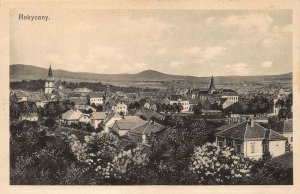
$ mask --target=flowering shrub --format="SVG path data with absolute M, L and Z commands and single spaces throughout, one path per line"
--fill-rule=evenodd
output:
M 94 133 L 89 136 L 85 136 L 84 143 L 81 143 L 73 134 L 69 137 L 71 148 L 73 152 L 77 158 L 81 163 L 85 164 L 84 172 L 95 172 L 100 179 L 121 179 L 123 175 L 127 173 L 129 168 L 133 167 L 133 166 L 142 164 L 146 159 L 146 154 L 142 154 L 142 149 L 140 146 L 134 149 L 126 151 L 122 150 L 118 153 L 117 152 L 116 147 L 118 143 L 118 138 L 114 134 L 110 133 Z
M 250 160 L 236 154 L 233 148 L 225 147 L 220 148 L 216 144 L 206 143 L 201 147 L 197 147 L 195 150 L 191 160 L 190 169 L 197 178 L 198 179 L 198 183 L 203 184 L 231 184 L 236 183 L 242 178 L 250 176 L 251 162 Z

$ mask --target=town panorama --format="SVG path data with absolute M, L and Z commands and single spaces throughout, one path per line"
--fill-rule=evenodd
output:
M 51 65 L 44 75 L 45 79 L 11 82 L 10 105 L 10 120 L 11 184 L 140 184 L 144 185 L 155 184 L 292 184 L 293 123 L 292 116 L 292 92 L 288 85 L 281 86 L 270 82 L 266 85 L 243 82 L 232 86 L 238 89 L 226 88 L 212 75 L 202 88 L 195 88 L 193 84 L 180 80 L 167 81 L 167 89 L 162 89 L 127 87 L 118 87 L 108 84 L 83 82 L 75 83 L 60 80 L 56 78 Z
M 10 163 L 10 185 L 193 185 L 206 189 L 203 185 L 291 185 L 294 189 L 293 168 L 293 121 L 293 77 L 293 31 L 294 11 L 286 9 L 273 9 L 273 5 L 268 9 L 228 9 L 175 9 L 114 10 L 104 9 L 11 9 L 9 13 L 9 60 L 9 84 Z

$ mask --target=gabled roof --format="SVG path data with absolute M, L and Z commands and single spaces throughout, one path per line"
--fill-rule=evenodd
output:
M 26 97 L 28 97 L 28 93 L 23 91 L 15 91 L 15 93 L 14 93 L 17 98 Z
M 119 119 L 123 117 L 118 113 L 116 112 L 112 112 L 108 114 L 104 120 L 103 125 L 105 125 L 113 118 L 119 118 Z
M 214 97 L 213 99 L 210 95 L 205 101 L 209 102 L 210 105 L 211 103 L 211 105 L 216 103 Z
M 144 108 L 137 110 L 137 112 L 135 114 L 135 116 L 139 116 L 143 115 L 144 116 L 148 119 L 152 118 L 152 117 L 162 120 L 165 118 L 164 116 L 152 110 L 146 109 L 148 108 Z
M 69 97 L 68 99 L 72 102 L 73 102 L 77 105 L 80 105 L 87 104 L 87 99 L 85 98 Z
M 28 97 L 28 101 L 36 102 L 40 102 L 44 100 L 41 99 L 41 96 L 45 97 L 43 98 L 47 100 L 46 96 L 44 94 L 30 93 L 29 93 Z
M 200 100 L 196 99 L 189 99 L 189 104 L 197 104 L 201 101 Z
M 72 92 L 68 94 L 68 97 L 75 97 L 80 98 L 78 97 L 83 97 L 83 94 L 82 93 Z
M 249 122 L 243 121 L 245 122 L 238 123 L 235 125 L 233 124 L 227 125 L 223 128 L 224 130 L 220 132 L 216 133 L 216 136 L 221 137 L 232 138 L 236 139 L 249 140 L 264 140 L 262 139 L 271 140 L 286 140 L 286 138 L 273 130 L 267 129 L 257 124 L 255 122 L 252 128 L 248 123 Z
M 146 123 L 147 122 L 143 120 L 136 116 L 125 116 L 124 118 L 116 122 L 113 128 L 119 130 L 130 130 L 134 128 L 142 125 Z
M 79 120 L 79 119 L 83 113 L 77 109 L 73 110 L 75 109 L 72 109 L 66 112 L 61 115 L 62 119 L 67 120 Z
M 35 112 L 32 113 L 20 113 L 20 116 L 23 117 L 29 118 L 36 117 L 39 115 Z
M 87 95 L 91 98 L 103 98 L 104 94 L 105 93 L 97 93 L 94 92 L 90 93 Z
M 226 129 L 228 129 L 238 124 L 239 123 L 228 123 L 230 124 L 226 124 L 219 127 L 214 130 L 217 131 L 219 132 L 222 131 Z
M 282 120 L 284 121 L 280 121 L 275 124 L 273 124 L 272 129 L 277 132 L 282 134 L 285 133 L 292 133 L 293 131 L 293 121 L 291 120 Z
M 87 93 L 91 92 L 91 90 L 87 88 L 75 88 L 74 91 L 75 92 Z
M 234 90 L 230 89 L 222 89 L 222 92 L 236 92 Z
M 91 119 L 96 120 L 104 120 L 107 116 L 108 115 L 104 112 L 93 112 L 91 115 Z
M 89 110 L 90 109 L 95 112 L 96 110 L 97 109 L 92 107 L 92 106 L 85 104 L 78 104 L 80 105 L 76 105 L 74 106 L 80 110 Z
M 184 100 L 189 100 L 187 98 L 181 95 L 172 95 L 167 98 L 171 101 L 178 101 L 179 99 Z
M 130 132 L 134 133 L 150 135 L 151 133 L 155 133 L 162 130 L 166 128 L 166 127 L 156 122 L 150 121 L 147 123 L 142 125 L 135 128 L 130 131 Z

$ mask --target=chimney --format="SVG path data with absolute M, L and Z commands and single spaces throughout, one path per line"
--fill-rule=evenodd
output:
M 254 127 L 254 120 L 252 119 L 250 119 L 250 126 L 253 127 Z

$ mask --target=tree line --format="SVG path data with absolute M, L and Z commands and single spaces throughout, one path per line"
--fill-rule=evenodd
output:
M 44 90 L 45 84 L 45 80 L 39 79 L 37 80 L 26 80 L 10 82 L 10 88 L 15 90 L 17 89 L 29 91 L 37 91 Z M 87 88 L 93 91 L 97 92 L 106 90 L 106 85 L 104 85 L 100 82 L 90 83 L 92 82 L 69 82 L 63 81 L 62 80 L 61 85 L 65 88 L 73 90 L 77 88 Z M 128 93 L 147 92 L 154 92 L 158 91 L 158 89 L 148 88 L 128 87 L 123 87 L 119 86 L 109 85 L 109 90 L 113 92 L 120 91 Z

